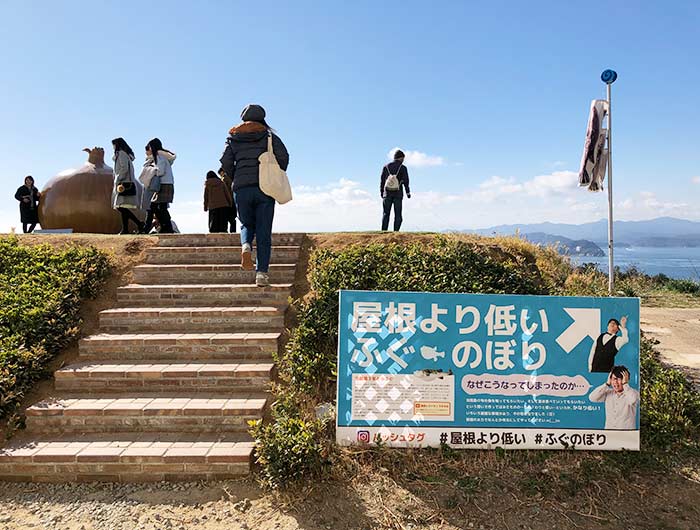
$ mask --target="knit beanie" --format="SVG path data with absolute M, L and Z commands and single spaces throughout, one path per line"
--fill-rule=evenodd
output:
M 264 108 L 262 106 L 255 104 L 251 104 L 246 106 L 241 113 L 241 120 L 246 121 L 263 122 L 266 115 Z

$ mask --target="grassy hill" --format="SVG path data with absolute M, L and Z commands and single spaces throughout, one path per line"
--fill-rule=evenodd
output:
M 606 295 L 608 281 L 598 270 L 575 267 L 553 249 L 538 247 L 517 238 L 418 234 L 311 234 L 305 240 L 294 305 L 288 319 L 290 339 L 279 361 L 280 377 L 269 422 L 254 428 L 259 444 L 257 476 L 247 481 L 196 484 L 32 486 L 0 486 L 0 513 L 12 513 L 9 529 L 30 520 L 42 525 L 36 514 L 64 518 L 67 528 L 117 528 L 124 523 L 152 528 L 188 526 L 217 529 L 237 527 L 263 530 L 322 529 L 537 529 L 672 528 L 697 530 L 700 517 L 700 400 L 681 373 L 661 365 L 650 341 L 642 342 L 642 450 L 639 454 L 556 451 L 403 450 L 361 447 L 343 450 L 334 445 L 333 422 L 316 419 L 315 406 L 334 400 L 337 327 L 337 292 L 338 288 L 574 295 Z M 59 348 L 75 335 L 81 315 L 77 308 L 102 285 L 99 303 L 89 312 L 96 313 L 115 286 L 128 278 L 128 270 L 152 237 L 70 236 L 33 236 L 0 240 L 0 256 L 15 264 L 0 273 L 4 303 L 23 324 L 12 328 L 12 351 L 13 367 L 0 372 L 0 382 L 21 374 L 8 388 L 14 389 L 5 402 L 11 412 Z M 698 285 L 649 277 L 633 272 L 618 276 L 619 292 L 664 304 L 672 294 L 677 303 L 698 304 Z M 40 322 L 55 322 L 56 310 L 69 317 L 49 342 L 21 344 L 21 339 L 34 340 L 48 335 L 35 332 Z M 32 303 L 15 296 L 27 285 Z M 107 266 L 112 266 L 111 276 L 105 280 Z

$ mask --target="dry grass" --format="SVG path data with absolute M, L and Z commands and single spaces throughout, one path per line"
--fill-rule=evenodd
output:
M 381 522 L 380 528 L 428 528 L 437 523 L 457 528 L 475 527 L 494 528 L 603 528 L 610 524 L 631 528 L 692 528 L 700 518 L 700 489 L 690 473 L 663 476 L 652 468 L 627 470 L 616 461 L 620 456 L 589 452 L 493 451 L 351 449 L 339 451 L 336 481 L 345 481 L 365 499 L 374 499 L 373 510 Z M 700 468 L 697 461 L 690 466 L 696 475 Z
M 667 290 L 657 290 L 641 294 L 642 305 L 650 307 L 679 308 L 700 308 L 700 296 L 696 295 L 675 292 Z

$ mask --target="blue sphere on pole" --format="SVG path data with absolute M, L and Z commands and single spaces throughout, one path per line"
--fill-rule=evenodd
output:
M 605 83 L 610 85 L 611 84 L 615 82 L 617 78 L 617 74 L 614 70 L 608 69 L 604 70 L 601 75 L 601 80 Z

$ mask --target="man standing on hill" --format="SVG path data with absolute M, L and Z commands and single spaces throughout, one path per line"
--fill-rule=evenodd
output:
M 394 154 L 393 161 L 383 167 L 380 180 L 380 194 L 383 200 L 382 232 L 388 230 L 389 221 L 392 205 L 394 209 L 394 231 L 399 231 L 402 221 L 402 211 L 403 189 L 405 188 L 407 198 L 411 198 L 408 170 L 404 165 L 405 153 L 398 148 Z
M 615 357 L 619 350 L 629 341 L 627 328 L 626 330 L 627 317 L 623 316 L 619 321 L 613 318 L 608 321 L 607 332 L 601 334 L 593 345 L 589 355 L 589 372 L 610 372 L 614 365 Z M 618 332 L 621 332 L 621 336 L 617 336 Z

